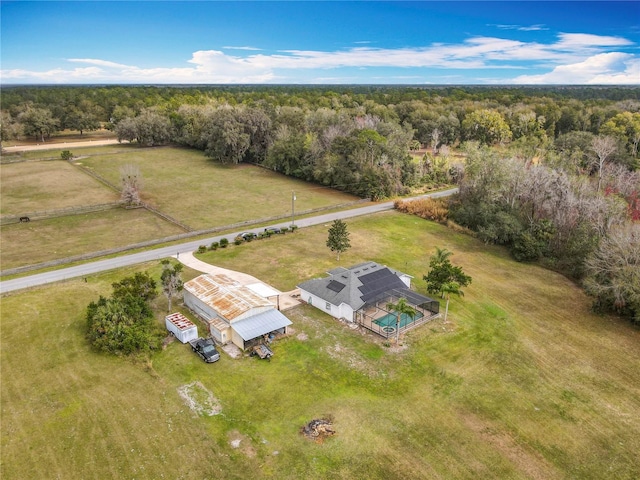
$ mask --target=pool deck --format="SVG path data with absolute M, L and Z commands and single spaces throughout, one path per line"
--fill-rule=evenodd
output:
M 366 309 L 358 322 L 359 325 L 385 338 L 389 338 L 396 335 L 396 330 L 395 319 L 392 324 L 387 326 L 375 323 L 385 317 L 391 315 L 395 317 L 395 314 L 376 307 Z M 418 312 L 422 314 L 422 317 L 416 319 L 412 322 L 408 322 L 400 326 L 400 333 L 404 333 L 412 329 L 429 322 L 432 320 L 440 317 L 440 313 L 435 313 L 425 310 L 419 309 Z

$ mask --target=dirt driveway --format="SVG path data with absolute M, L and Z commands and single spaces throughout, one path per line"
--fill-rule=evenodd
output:
M 2 148 L 5 152 L 10 152 L 34 151 L 39 150 L 64 149 L 86 147 L 117 144 L 119 143 L 117 139 L 106 139 L 104 140 L 92 140 L 76 142 L 50 143 L 46 143 L 34 145 L 20 145 Z

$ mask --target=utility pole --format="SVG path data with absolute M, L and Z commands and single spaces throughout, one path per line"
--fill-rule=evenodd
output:
M 292 205 L 292 216 L 291 227 L 294 227 L 295 223 L 295 202 L 296 198 L 295 193 L 296 192 L 292 191 L 292 201 L 291 199 Z

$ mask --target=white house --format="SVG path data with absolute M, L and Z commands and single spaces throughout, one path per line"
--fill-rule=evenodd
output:
M 385 336 L 397 328 L 406 329 L 439 315 L 439 302 L 411 290 L 411 276 L 375 262 L 366 262 L 348 268 L 340 267 L 329 271 L 327 277 L 309 280 L 298 285 L 301 299 L 332 316 L 350 322 L 355 322 Z M 390 325 L 396 317 L 385 307 L 401 298 L 405 298 L 409 304 L 416 309 L 416 315 L 409 321 L 402 320 L 402 324 L 397 327 Z
M 185 283 L 183 293 L 185 304 L 208 324 L 210 335 L 221 344 L 233 343 L 243 350 L 260 340 L 266 335 L 281 333 L 286 333 L 287 326 L 291 325 L 291 321 L 279 311 L 273 303 L 253 290 L 223 274 L 213 275 L 205 274 Z

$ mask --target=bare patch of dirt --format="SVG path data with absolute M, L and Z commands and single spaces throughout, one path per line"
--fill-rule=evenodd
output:
M 232 358 L 237 359 L 235 358 L 239 358 L 242 356 L 242 352 L 236 345 L 232 343 L 227 344 L 220 347 L 221 349 L 222 350 Z
M 302 332 L 296 336 L 297 339 L 301 341 L 305 341 L 308 340 L 308 335 L 306 333 Z
M 213 416 L 221 413 L 222 409 L 217 398 L 214 397 L 212 393 L 198 381 L 197 381 L 178 387 L 177 391 L 188 407 L 194 412 L 200 415 Z
M 175 338 L 173 335 L 166 335 L 168 336 L 164 337 L 162 344 L 162 348 L 163 350 L 176 339 Z
M 231 447 L 235 449 L 239 449 L 243 454 L 250 458 L 256 457 L 256 451 L 252 444 L 251 440 L 248 436 L 244 435 L 235 429 L 234 431 L 229 432 L 229 443 Z
M 337 341 L 333 346 L 327 346 L 325 350 L 330 357 L 345 363 L 351 368 L 365 374 L 370 377 L 378 376 L 379 371 L 375 369 L 364 359 L 353 350 L 344 346 Z

